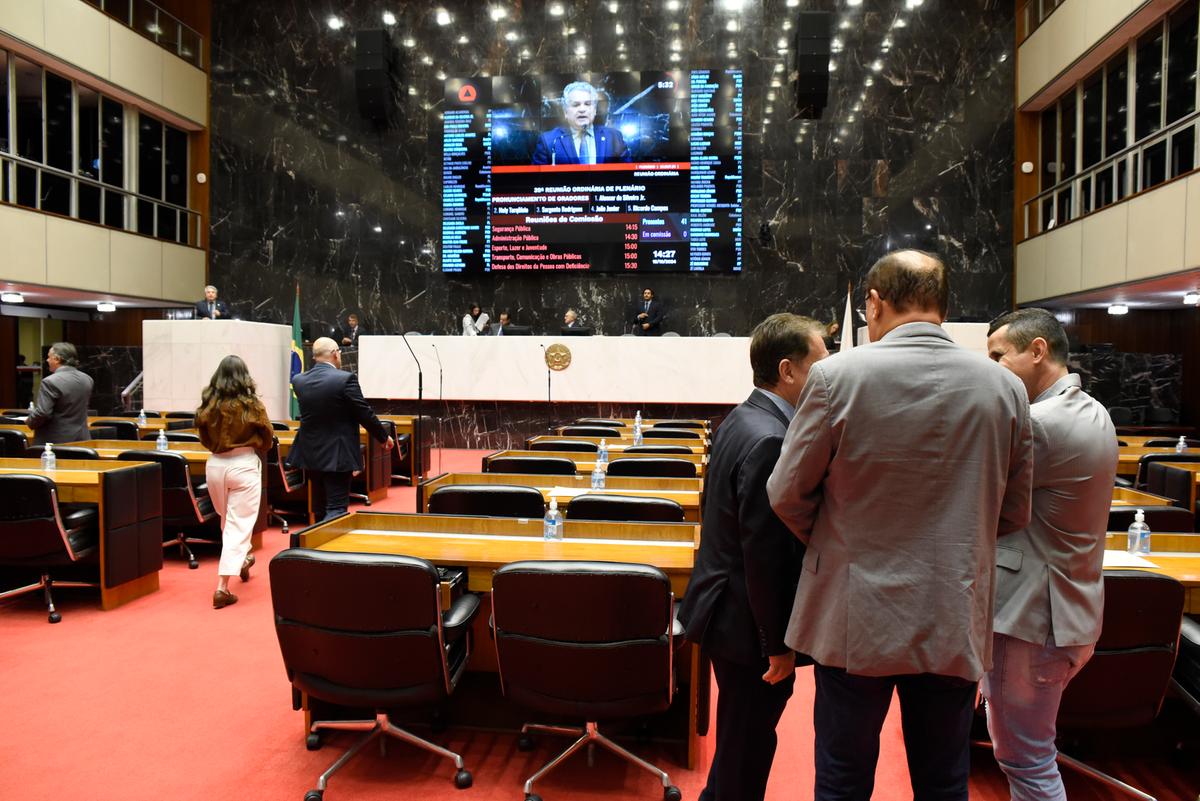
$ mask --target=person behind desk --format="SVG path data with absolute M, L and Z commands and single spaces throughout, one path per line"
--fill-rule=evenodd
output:
M 359 336 L 367 333 L 365 327 L 360 324 L 357 314 L 352 313 L 348 315 L 346 325 L 341 332 L 341 344 L 350 347 L 357 347 Z
M 495 336 L 503 336 L 505 328 L 510 325 L 510 318 L 509 313 L 505 311 L 500 313 L 499 316 L 498 324 L 494 326 L 490 326 L 490 330 L 489 334 Z
M 33 411 L 27 419 L 27 425 L 34 430 L 34 445 L 80 441 L 89 439 L 87 410 L 93 386 L 93 378 L 78 370 L 78 358 L 75 346 L 67 342 L 57 342 L 49 348 L 46 363 L 51 374 L 41 380 Z
M 755 387 L 750 396 L 727 416 L 716 434 L 706 477 L 702 534 L 696 563 L 678 615 L 688 639 L 698 644 L 712 662 L 718 686 L 715 751 L 701 801 L 762 801 L 777 742 L 775 728 L 793 691 L 795 666 L 812 664 L 808 657 L 795 654 L 783 641 L 805 549 L 772 511 L 766 494 L 766 481 L 774 467 L 796 403 L 813 363 L 828 356 L 817 321 L 781 312 L 765 319 L 753 331 L 749 350 Z
M 1066 798 L 1056 759 L 1056 719 L 1064 688 L 1089 660 L 1101 633 L 1104 599 L 1102 563 L 1117 460 L 1116 432 L 1107 409 L 1082 390 L 1080 376 L 1067 373 L 1068 338 L 1059 321 L 1044 309 L 1021 309 L 992 322 L 988 339 L 989 356 L 1022 380 L 1030 398 L 1034 433 L 1033 514 L 1028 526 L 997 541 L 992 667 L 980 686 L 987 701 L 987 720 L 996 759 L 1008 779 L 1013 801 L 1047 801 Z
M 237 602 L 238 598 L 227 589 L 233 575 L 240 575 L 243 582 L 248 581 L 255 558 L 250 552 L 252 534 L 258 516 L 262 491 L 261 456 L 271 448 L 274 436 L 267 411 L 258 396 L 256 386 L 243 360 L 235 355 L 228 355 L 219 364 L 202 396 L 195 418 L 200 441 L 212 454 L 207 461 L 205 473 L 209 495 L 222 524 L 222 547 L 218 570 L 218 584 L 213 596 L 213 609 L 219 609 Z
M 563 328 L 572 329 L 583 327 L 581 323 L 579 322 L 577 313 L 573 308 L 568 308 L 564 314 L 563 321 Z
M 472 303 L 469 308 L 469 312 L 462 317 L 462 336 L 471 336 L 486 335 L 489 325 L 489 316 L 481 311 L 481 308 L 478 303 Z
M 566 124 L 542 134 L 539 138 L 530 162 L 534 165 L 575 164 L 599 164 L 631 161 L 631 155 L 619 130 L 612 127 L 594 124 L 599 98 L 597 90 L 589 82 L 572 82 L 563 89 L 562 104 Z
M 346 513 L 352 474 L 363 469 L 359 431 L 360 424 L 389 451 L 395 444 L 384 426 L 364 399 L 356 375 L 341 370 L 341 350 L 331 338 L 321 336 L 313 344 L 313 365 L 306 371 L 293 377 L 292 384 L 300 406 L 300 427 L 287 457 L 289 468 L 309 470 L 311 479 L 323 483 L 326 500 L 324 520 Z
M 204 290 L 204 299 L 196 303 L 194 317 L 198 319 L 229 319 L 229 311 L 226 302 L 218 299 L 218 291 L 213 285 L 207 285 Z
M 663 318 L 662 303 L 655 299 L 653 289 L 645 288 L 642 294 L 642 300 L 638 307 L 635 317 L 635 331 L 636 335 L 657 336 L 661 335 L 661 326 Z

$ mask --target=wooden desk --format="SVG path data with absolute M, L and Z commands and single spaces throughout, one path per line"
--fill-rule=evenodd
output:
M 145 438 L 148 434 L 156 437 L 158 431 L 186 429 L 194 423 L 185 419 L 170 419 L 149 415 L 144 425 L 138 425 L 140 437 Z M 102 426 L 107 422 L 117 421 L 137 424 L 137 417 L 105 416 L 88 417 L 88 426 Z
M 382 444 L 370 437 L 364 428 L 360 427 L 360 442 L 364 447 L 364 467 L 362 473 L 368 504 L 382 500 L 387 497 L 391 473 L 391 454 L 384 452 Z M 323 500 L 313 482 L 307 480 L 308 509 L 309 525 L 315 523 L 318 518 L 318 506 L 323 512 Z M 281 460 L 286 458 L 298 434 L 298 428 L 288 431 L 273 431 L 279 443 L 279 454 Z
M 635 444 L 632 437 L 616 439 L 598 437 L 547 435 L 528 437 L 525 442 L 525 448 L 529 449 L 532 443 L 559 441 L 584 441 L 599 444 L 603 438 L 610 453 L 610 458 Z M 681 445 L 690 448 L 692 452 L 702 454 L 708 452 L 708 444 L 707 440 L 687 439 L 644 439 L 642 445 Z
M 594 453 L 569 451 L 517 450 L 512 449 L 494 452 L 482 458 L 481 469 L 486 473 L 488 464 L 493 458 L 510 457 L 545 457 L 569 459 L 575 463 L 577 472 L 581 475 L 589 475 L 594 468 L 596 457 Z M 623 454 L 620 458 L 676 458 L 693 463 L 696 467 L 697 477 L 702 479 L 708 460 L 708 455 L 701 453 L 673 454 L 643 453 Z
M 1159 506 L 1169 506 L 1173 504 L 1172 499 L 1146 492 L 1123 487 L 1113 487 L 1111 508 L 1130 507 Z
M 43 475 L 55 482 L 59 501 L 66 503 L 88 503 L 97 505 L 98 513 L 100 590 L 102 609 L 109 610 L 159 589 L 159 572 L 162 566 L 161 530 L 161 515 L 142 518 L 130 514 L 128 499 L 114 497 L 112 479 L 115 474 L 136 469 L 144 463 L 86 460 L 57 460 L 55 470 L 41 470 L 40 459 L 0 458 L 0 475 Z M 142 560 L 143 537 L 150 534 L 139 529 L 148 527 L 153 524 L 153 550 L 146 549 L 146 558 Z M 118 572 L 128 575 L 130 559 L 138 562 L 139 568 L 125 580 L 116 579 Z
M 503 565 L 522 560 L 577 559 L 650 564 L 666 572 L 676 597 L 682 597 L 691 573 L 699 536 L 698 526 L 690 524 L 624 523 L 589 521 L 565 521 L 563 541 L 544 541 L 539 520 L 356 512 L 301 531 L 296 538 L 300 546 L 329 551 L 392 553 L 424 558 L 440 566 L 466 568 L 469 591 L 490 593 L 493 572 Z M 680 689 L 671 710 L 656 718 L 664 737 L 686 746 L 686 766 L 694 769 L 699 757 L 699 731 L 707 729 L 709 670 L 699 657 L 699 648 L 685 642 L 676 663 L 687 666 L 679 675 Z M 487 675 L 496 671 L 495 646 L 487 631 L 491 600 L 485 594 L 483 606 L 475 621 L 474 652 L 467 671 Z M 479 677 L 486 680 L 487 697 L 474 696 L 469 704 L 464 698 L 457 713 L 468 720 L 488 719 L 488 707 L 505 706 L 499 697 L 499 688 L 489 675 Z M 305 732 L 311 724 L 312 711 L 305 698 Z
M 1124 476 L 1136 476 L 1138 463 L 1142 455 L 1153 453 L 1174 453 L 1174 448 L 1152 448 L 1131 446 L 1118 448 L 1118 460 L 1117 475 Z
M 1168 575 L 1179 581 L 1185 587 L 1185 614 L 1200 614 L 1200 534 L 1169 534 L 1151 533 L 1151 553 L 1145 558 L 1158 566 L 1154 568 L 1128 568 Z M 1110 550 L 1125 550 L 1127 543 L 1127 532 L 1109 532 L 1106 539 L 1106 548 Z
M 528 486 L 539 489 L 547 502 L 552 498 L 557 500 L 560 510 L 565 510 L 573 498 L 580 494 L 608 494 L 663 498 L 675 501 L 683 507 L 685 521 L 696 523 L 701 521 L 701 499 L 703 484 L 700 478 L 687 478 L 607 477 L 605 489 L 591 490 L 589 476 L 568 476 L 492 473 L 445 473 L 423 482 L 418 486 L 417 508 L 420 513 L 428 511 L 428 496 L 439 487 L 456 484 L 480 484 Z
M 413 487 L 430 471 L 432 462 L 433 418 L 427 415 L 421 415 L 422 426 L 421 451 L 419 458 L 416 453 L 417 443 L 415 434 L 417 415 L 378 415 L 381 420 L 388 421 L 394 425 L 397 436 L 409 435 L 409 457 L 406 467 L 403 463 L 395 465 L 396 471 L 395 475 L 405 478 Z

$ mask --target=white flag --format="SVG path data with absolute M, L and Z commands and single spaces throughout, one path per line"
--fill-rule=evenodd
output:
M 847 297 L 844 316 L 841 328 L 842 335 L 840 345 L 839 352 L 844 352 L 854 347 L 853 339 L 854 337 L 854 319 L 851 300 L 851 290 L 848 284 Z

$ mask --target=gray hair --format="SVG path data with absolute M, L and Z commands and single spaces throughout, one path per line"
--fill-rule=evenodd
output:
M 206 292 L 210 290 L 217 292 L 218 291 L 216 287 L 211 285 L 206 285 L 204 288 L 204 292 Z
M 78 354 L 74 345 L 68 342 L 56 342 L 49 347 L 48 352 L 51 351 L 56 355 L 62 364 L 73 367 L 79 366 Z
M 589 93 L 593 100 L 594 104 L 598 104 L 599 98 L 599 93 L 593 85 L 587 82 L 581 81 L 577 81 L 569 84 L 563 89 L 561 104 L 565 110 L 567 107 L 569 95 L 573 92 L 582 91 Z

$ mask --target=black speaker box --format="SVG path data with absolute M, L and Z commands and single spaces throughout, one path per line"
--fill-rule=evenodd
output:
M 386 123 L 393 115 L 398 78 L 398 58 L 388 30 L 357 30 L 355 38 L 355 88 L 359 111 L 366 118 L 379 123 Z
M 795 94 L 798 117 L 814 119 L 819 118 L 828 102 L 829 82 L 829 69 L 833 24 L 833 13 L 824 11 L 808 11 L 798 13 L 796 20 L 796 33 L 794 39 Z

